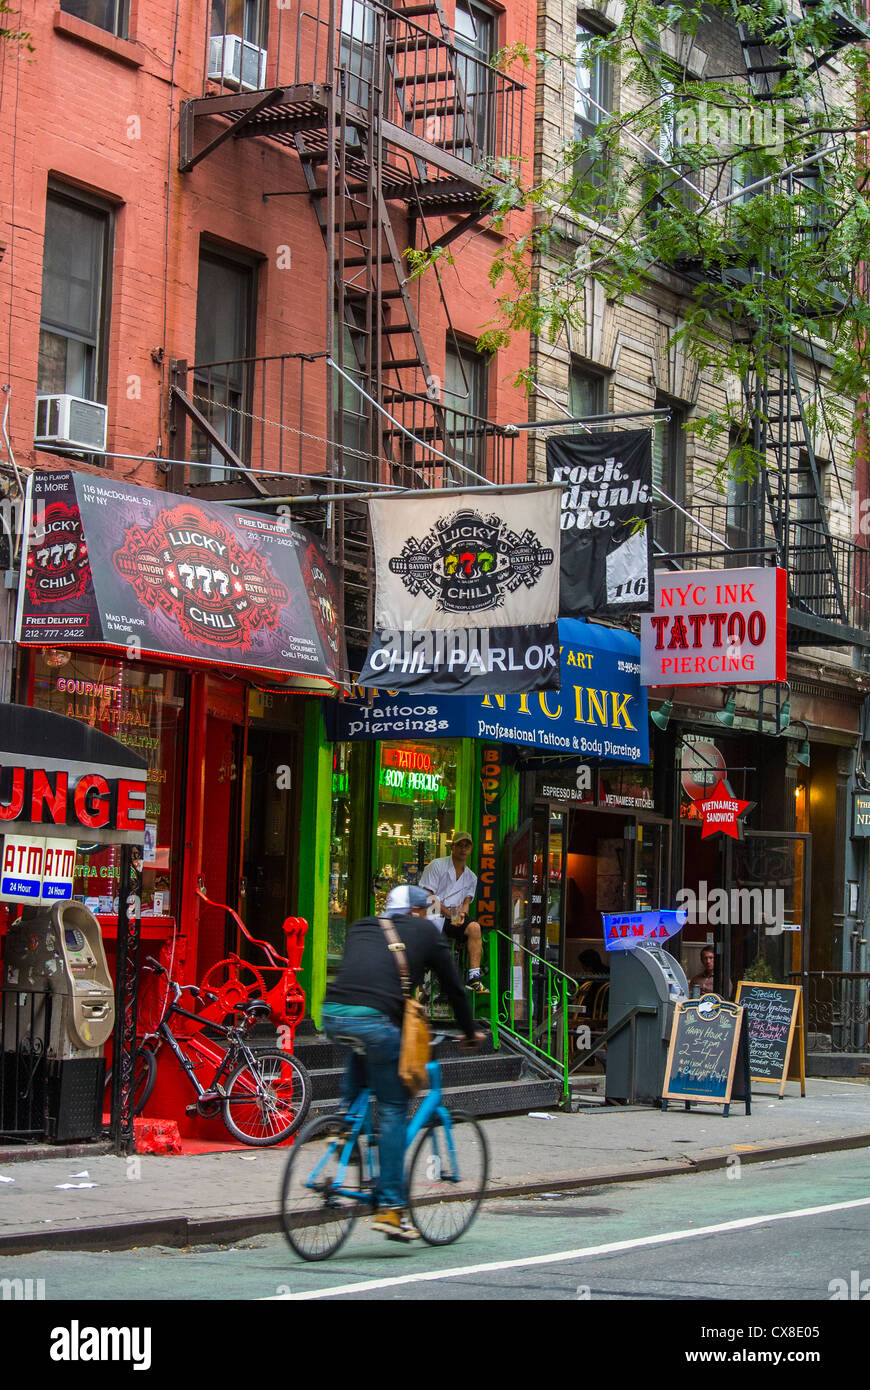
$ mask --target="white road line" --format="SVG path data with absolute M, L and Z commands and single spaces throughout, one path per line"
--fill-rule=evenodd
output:
M 562 1263 L 597 1256 L 743 1229 L 772 1222 L 813 1216 L 862 1207 L 870 1206 L 870 1197 L 786 1212 L 749 1217 L 696 1229 L 671 1232 L 538 1256 L 423 1272 L 388 1278 L 345 1284 L 324 1289 L 274 1295 L 265 1301 L 291 1301 L 320 1299 L 405 1285 L 461 1277 L 467 1277 L 499 1271 Z

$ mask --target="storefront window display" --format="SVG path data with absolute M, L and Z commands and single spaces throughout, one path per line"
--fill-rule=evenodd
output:
M 32 705 L 88 723 L 144 756 L 148 762 L 146 815 L 142 872 L 142 917 L 168 917 L 176 914 L 178 846 L 183 760 L 183 715 L 187 677 L 183 671 L 158 667 L 142 661 L 128 662 L 114 657 L 103 660 L 54 648 L 33 653 Z M 78 868 L 73 888 L 74 894 L 96 913 L 108 914 L 116 911 L 121 852 L 117 846 L 87 848 L 83 842 L 79 847 Z
M 447 854 L 455 819 L 459 739 L 424 743 L 390 743 L 336 742 L 333 746 L 333 769 L 328 938 L 328 955 L 335 959 L 342 953 L 348 920 L 371 910 L 381 911 L 390 888 L 397 882 L 416 881 L 429 860 Z
M 378 782 L 375 833 L 375 909 L 380 910 L 391 887 L 398 882 L 417 881 L 426 865 L 433 859 L 446 854 L 454 824 L 459 740 L 441 740 L 433 743 L 382 743 L 377 771 Z

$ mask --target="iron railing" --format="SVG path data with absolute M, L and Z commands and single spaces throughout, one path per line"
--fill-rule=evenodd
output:
M 490 1019 L 494 1047 L 498 1048 L 500 1033 L 510 1034 L 560 1075 L 563 1104 L 570 1103 L 569 1074 L 569 1038 L 568 1013 L 569 1003 L 578 986 L 578 981 L 499 930 L 488 933 L 488 954 L 490 989 Z
M 19 1139 L 44 1136 L 46 1131 L 46 1104 L 47 1060 L 51 1031 L 53 997 L 50 991 L 4 986 L 0 991 L 0 1137 Z
M 830 534 L 820 522 L 784 517 L 775 529 L 761 501 L 729 505 L 723 498 L 723 502 L 698 504 L 685 509 L 698 525 L 686 522 L 682 549 L 672 556 L 683 568 L 695 565 L 701 568 L 738 567 L 776 563 L 788 570 L 790 605 L 832 623 L 843 623 L 862 630 L 870 629 L 870 549 L 849 539 Z
M 215 431 L 248 468 L 282 474 L 342 478 L 414 488 L 449 486 L 475 481 L 468 469 L 499 485 L 514 479 L 517 435 L 492 422 L 458 409 L 445 393 L 439 400 L 389 387 L 382 390 L 382 414 L 346 383 L 341 383 L 335 407 L 342 411 L 341 444 L 328 445 L 329 372 L 326 352 L 282 354 L 189 365 L 180 375 L 179 385 Z M 193 426 L 187 457 L 205 466 L 190 470 L 194 483 L 222 479 L 233 471 L 218 448 Z M 437 455 L 445 453 L 454 465 Z
M 210 0 L 204 37 L 204 96 L 304 87 L 334 87 L 341 72 L 348 104 L 361 113 L 368 109 L 373 94 L 382 132 L 389 141 L 403 131 L 414 140 L 470 164 L 519 155 L 523 124 L 523 85 L 499 72 L 482 56 L 475 56 L 454 32 L 442 30 L 435 14 L 414 20 L 375 0 L 305 0 L 297 6 L 270 10 L 270 23 L 248 38 L 226 33 L 224 0 Z
M 863 1054 L 870 1050 L 870 972 L 813 971 L 792 974 L 789 979 L 802 985 L 806 1028 L 807 1033 L 819 1035 L 826 1040 L 831 1052 L 841 1054 L 858 1053 Z M 828 1050 L 820 1047 L 817 1039 L 814 1050 Z

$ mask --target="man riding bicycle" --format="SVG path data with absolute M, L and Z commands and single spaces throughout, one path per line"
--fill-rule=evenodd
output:
M 372 1226 L 394 1240 L 409 1241 L 420 1237 L 407 1214 L 404 1172 L 405 1138 L 408 1116 L 408 1095 L 398 1073 L 404 1001 L 400 971 L 379 919 L 368 916 L 348 927 L 344 956 L 336 980 L 328 987 L 322 1014 L 322 1028 L 327 1037 L 352 1048 L 343 1084 L 341 1105 L 348 1110 L 363 1087 L 370 1086 L 377 1097 L 380 1123 L 377 1217 Z M 433 895 L 414 885 L 399 885 L 388 894 L 384 916 L 390 918 L 404 945 L 411 986 L 416 988 L 426 971 L 434 969 L 469 1045 L 475 1045 L 482 1034 L 475 1021 L 447 940 L 427 917 Z

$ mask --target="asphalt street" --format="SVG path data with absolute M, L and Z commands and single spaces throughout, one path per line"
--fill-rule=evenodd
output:
M 0 1259 L 0 1290 L 4 1299 L 16 1297 L 16 1280 L 28 1280 L 44 1299 L 75 1301 L 78 1314 L 93 1300 L 313 1300 L 323 1304 L 339 1300 L 643 1300 L 788 1302 L 794 1300 L 856 1302 L 870 1297 L 870 1150 L 863 1149 L 753 1165 L 736 1162 L 715 1172 L 588 1188 L 575 1198 L 561 1192 L 522 1199 L 498 1198 L 484 1205 L 474 1227 L 455 1245 L 443 1248 L 388 1243 L 360 1219 L 339 1255 L 319 1265 L 300 1262 L 278 1236 L 258 1236 L 227 1247 L 152 1248 L 119 1252 L 43 1252 Z

